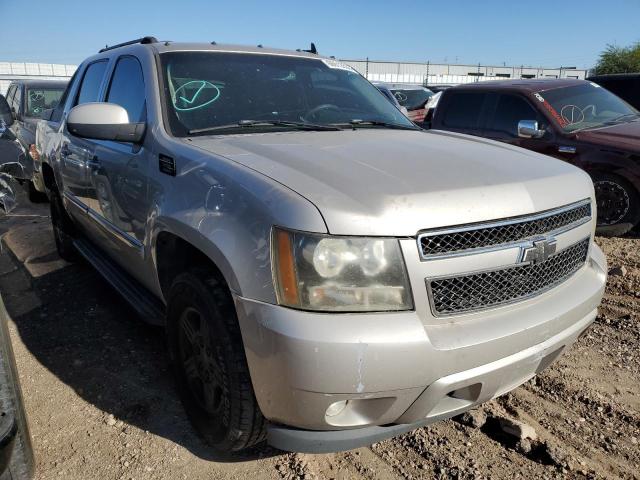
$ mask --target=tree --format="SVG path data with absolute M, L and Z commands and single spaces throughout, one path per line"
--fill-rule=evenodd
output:
M 621 47 L 613 45 L 607 45 L 607 47 L 600 55 L 600 57 L 595 67 L 596 74 L 631 73 L 640 73 L 640 42 L 627 47 Z

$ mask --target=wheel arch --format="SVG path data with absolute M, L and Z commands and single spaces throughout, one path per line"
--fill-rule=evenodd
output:
M 205 265 L 211 268 L 215 275 L 228 286 L 231 292 L 241 296 L 242 292 L 237 276 L 226 257 L 216 245 L 209 241 L 197 231 L 185 232 L 179 232 L 165 227 L 157 230 L 154 234 L 152 255 L 159 288 L 166 302 L 169 291 L 174 278 L 180 273 L 192 267 Z
M 594 150 L 587 152 L 581 156 L 578 166 L 582 167 L 592 178 L 599 174 L 611 174 L 621 177 L 630 183 L 640 195 L 640 155 L 635 155 L 627 156 L 621 152 L 613 151 Z
M 45 186 L 47 190 L 56 191 L 57 187 L 54 171 L 50 164 L 46 162 L 42 162 L 41 167 L 42 175 Z

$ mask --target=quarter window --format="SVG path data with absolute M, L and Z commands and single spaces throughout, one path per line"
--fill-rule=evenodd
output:
M 522 120 L 536 120 L 540 122 L 540 116 L 528 102 L 522 98 L 514 95 L 500 95 L 491 123 L 487 126 L 487 130 L 496 131 L 506 133 L 512 136 L 517 136 L 517 132 L 518 122 Z
M 67 99 L 76 79 L 77 74 L 78 76 L 78 71 L 76 70 L 68 83 L 66 88 L 52 114 L 50 120 L 57 122 L 61 120 Z
M 5 97 L 10 108 L 13 106 L 13 98 L 15 93 L 16 87 L 17 86 L 13 85 L 9 87 L 6 97 Z
M 10 101 L 10 105 L 14 111 L 15 113 L 19 114 L 20 112 L 20 108 L 22 97 L 22 89 L 20 85 L 18 85 L 15 89 L 14 94 L 11 99 Z
M 88 66 L 85 72 L 77 99 L 76 105 L 91 102 L 95 102 L 99 101 L 100 89 L 107 65 L 107 60 L 95 62 Z
M 480 117 L 485 97 L 484 93 L 458 93 L 451 96 L 444 110 L 443 125 L 449 127 L 461 129 L 466 129 L 475 130 L 479 128 Z
M 117 104 L 121 106 L 127 111 L 130 122 L 135 123 L 144 121 L 145 113 L 145 93 L 142 69 L 139 62 L 135 57 L 127 56 L 119 59 L 113 74 L 107 97 L 107 102 Z

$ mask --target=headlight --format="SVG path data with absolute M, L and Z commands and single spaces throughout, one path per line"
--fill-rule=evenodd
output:
M 341 237 L 286 231 L 274 227 L 272 242 L 272 262 L 278 300 L 279 304 L 301 309 L 323 311 L 387 311 L 412 310 L 413 304 L 406 269 L 397 239 L 350 237 Z

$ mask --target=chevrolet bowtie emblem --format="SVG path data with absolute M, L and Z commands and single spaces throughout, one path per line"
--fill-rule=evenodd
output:
M 555 238 L 551 237 L 541 237 L 543 238 L 531 240 L 529 244 L 522 247 L 521 252 L 520 262 L 523 263 L 537 264 L 545 261 L 556 252 L 557 243 Z

